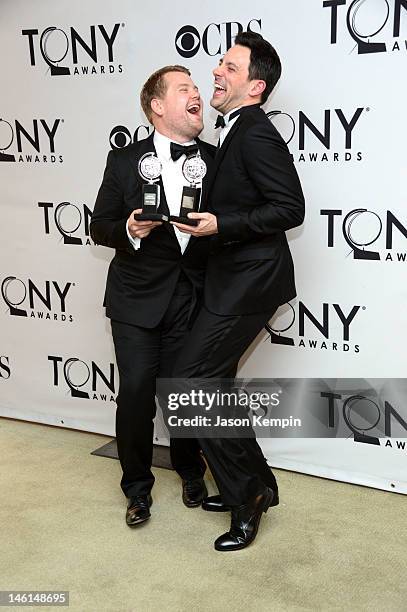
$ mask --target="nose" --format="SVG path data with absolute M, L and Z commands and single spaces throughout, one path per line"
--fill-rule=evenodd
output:
M 212 72 L 215 77 L 220 76 L 221 76 L 222 72 L 221 74 L 221 65 L 220 67 L 219 65 L 215 67 Z

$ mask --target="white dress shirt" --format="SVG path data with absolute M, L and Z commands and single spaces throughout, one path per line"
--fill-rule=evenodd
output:
M 189 186 L 189 182 L 185 178 L 182 172 L 182 166 L 186 158 L 184 154 L 176 161 L 172 160 L 170 150 L 170 143 L 175 142 L 155 130 L 153 140 L 157 155 L 162 164 L 162 172 L 161 177 L 169 210 L 171 215 L 179 215 L 182 196 L 182 190 L 184 186 Z M 173 226 L 182 253 L 184 253 L 190 239 L 190 235 L 182 232 Z M 136 250 L 140 248 L 141 238 L 132 238 L 127 225 L 127 234 L 131 243 Z M 195 144 L 194 140 L 188 142 L 178 143 L 187 146 Z M 201 182 L 195 186 L 201 188 Z
M 238 115 L 231 120 L 229 120 L 230 115 L 242 107 L 237 107 L 229 111 L 225 116 L 224 114 L 225 127 L 222 128 L 219 134 L 219 147 L 221 147 L 228 133 L 239 117 L 241 115 Z

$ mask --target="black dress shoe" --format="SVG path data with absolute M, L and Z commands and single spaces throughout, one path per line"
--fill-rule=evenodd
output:
M 126 513 L 126 522 L 128 526 L 132 527 L 137 526 L 147 521 L 151 516 L 149 507 L 150 508 L 152 504 L 152 498 L 150 494 L 147 495 L 140 495 L 131 497 L 130 496 Z
M 231 526 L 229 531 L 218 538 L 214 544 L 216 550 L 221 551 L 231 551 L 243 549 L 253 542 L 256 537 L 261 517 L 263 512 L 267 512 L 268 508 L 272 505 L 274 494 L 271 489 L 265 488 L 263 492 L 254 498 L 247 504 L 232 507 Z
M 182 483 L 183 488 L 182 497 L 183 502 L 188 508 L 200 506 L 203 499 L 208 496 L 208 492 L 203 478 L 198 478 L 191 480 L 183 480 Z
M 232 507 L 223 503 L 220 495 L 216 495 L 205 498 L 202 503 L 202 507 L 205 511 L 220 512 L 224 512 L 231 511 Z M 270 507 L 279 505 L 279 498 L 278 491 L 273 491 L 274 495 Z

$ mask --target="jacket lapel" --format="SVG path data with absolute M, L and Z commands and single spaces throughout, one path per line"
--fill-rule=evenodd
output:
M 211 181 L 213 166 L 214 162 L 214 158 L 210 156 L 206 149 L 202 144 L 199 138 L 196 138 L 196 142 L 198 143 L 199 147 L 200 154 L 207 167 L 207 172 L 205 176 L 202 181 L 201 195 L 200 200 L 199 212 L 203 212 L 207 210 L 207 201 L 208 185 Z
M 227 135 L 221 147 L 218 149 L 214 159 L 214 162 L 210 178 L 207 185 L 206 190 L 208 196 L 211 190 L 219 169 L 219 167 L 229 147 L 232 140 L 238 129 L 241 122 L 241 115 L 239 117 L 230 130 Z
M 209 195 L 223 159 L 231 143 L 239 128 L 244 121 L 246 116 L 250 114 L 259 112 L 260 108 L 260 104 L 254 104 L 243 107 L 241 110 L 238 118 L 228 133 L 221 147 L 217 151 L 214 162 L 213 170 L 211 175 L 211 179 L 208 183 L 207 188 L 207 194 Z

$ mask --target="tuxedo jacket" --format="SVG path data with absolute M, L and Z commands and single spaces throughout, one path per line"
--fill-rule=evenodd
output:
M 148 237 L 141 239 L 140 249 L 135 250 L 129 240 L 126 229 L 127 220 L 133 210 L 142 207 L 142 187 L 145 182 L 138 173 L 138 162 L 144 154 L 155 150 L 152 133 L 148 138 L 121 149 L 109 151 L 103 180 L 97 196 L 96 202 L 90 225 L 90 234 L 95 243 L 114 248 L 115 255 L 109 266 L 104 302 L 107 316 L 119 321 L 148 328 L 157 326 L 164 315 L 173 294 L 181 269 L 190 280 L 197 294 L 202 291 L 208 251 L 209 240 L 204 238 L 199 239 L 191 237 L 183 255 L 172 225 L 166 222 L 152 230 Z M 196 138 L 203 160 L 207 163 L 208 172 L 203 181 L 200 204 L 200 210 L 206 210 L 206 186 L 216 148 Z M 169 211 L 162 182 L 160 178 L 160 212 L 169 215 Z
M 239 315 L 270 311 L 295 297 L 294 267 L 285 232 L 301 224 L 304 218 L 304 199 L 299 179 L 286 144 L 258 104 L 243 108 L 216 155 L 211 178 L 207 187 L 208 209 L 217 216 L 218 234 L 212 239 L 205 283 L 204 301 L 208 310 L 219 315 Z

